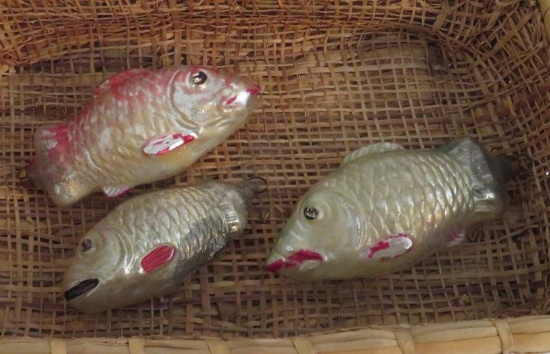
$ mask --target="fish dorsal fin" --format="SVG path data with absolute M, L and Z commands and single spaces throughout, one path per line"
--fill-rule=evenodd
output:
M 346 156 L 343 160 L 342 165 L 346 164 L 350 162 L 358 159 L 367 155 L 369 155 L 383 152 L 392 151 L 405 150 L 400 144 L 385 142 L 377 143 L 360 148 L 352 152 Z
M 117 86 L 123 85 L 126 81 L 134 77 L 143 76 L 149 72 L 149 71 L 143 68 L 135 68 L 137 69 L 132 69 L 121 72 L 112 76 L 105 81 L 100 85 L 94 89 L 93 94 L 94 98 L 100 96 L 104 93 L 111 90 Z

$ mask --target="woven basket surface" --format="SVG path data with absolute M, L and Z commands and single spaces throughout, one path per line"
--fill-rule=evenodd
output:
M 548 353 L 550 349 L 550 316 L 525 316 L 519 318 L 461 321 L 453 323 L 441 323 L 428 325 L 406 326 L 359 328 L 304 335 L 295 337 L 260 339 L 236 338 L 225 340 L 211 336 L 195 339 L 173 337 L 163 338 L 147 338 L 135 336 L 128 338 L 56 338 L 0 337 L 0 346 L 3 354 L 70 354 L 74 353 L 143 354 L 272 354 L 413 354 L 417 353 L 428 354 L 454 354 L 473 353 L 477 354 L 512 353 Z
M 143 336 L 280 337 L 362 326 L 430 323 L 550 313 L 550 87 L 549 44 L 539 4 L 523 1 L 277 1 L 125 1 L 7 1 L 0 3 L 0 229 L 0 334 L 23 336 L 92 337 Z M 264 262 L 276 236 L 291 213 L 296 201 L 310 186 L 335 169 L 348 152 L 371 143 L 390 140 L 411 149 L 432 149 L 462 134 L 474 136 L 495 154 L 524 156 L 522 171 L 509 185 L 511 204 L 503 219 L 485 223 L 469 231 L 467 243 L 436 254 L 411 269 L 377 279 L 306 282 L 279 277 L 266 271 Z M 153 69 L 175 64 L 199 64 L 242 73 L 262 87 L 261 103 L 245 125 L 224 142 L 177 177 L 137 188 L 121 199 L 108 199 L 98 193 L 71 207 L 57 207 L 43 194 L 25 185 L 23 169 L 33 156 L 32 133 L 38 126 L 70 120 L 91 99 L 93 88 L 120 70 L 142 66 Z M 80 236 L 123 200 L 153 190 L 212 179 L 237 180 L 255 175 L 268 179 L 270 189 L 255 200 L 246 233 L 229 243 L 216 257 L 183 282 L 177 293 L 126 308 L 86 316 L 68 307 L 62 296 L 60 284 Z

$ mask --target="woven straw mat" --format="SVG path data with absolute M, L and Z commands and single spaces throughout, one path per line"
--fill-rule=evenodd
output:
M 179 4 L 174 1 L 28 1 L 4 1 L 0 9 L 0 211 L 0 334 L 67 337 L 179 335 L 278 337 L 368 325 L 414 324 L 550 313 L 548 250 L 550 246 L 550 115 L 549 48 L 540 9 L 536 2 L 502 1 L 274 1 L 192 1 Z M 311 186 L 336 168 L 347 153 L 364 145 L 385 141 L 398 143 L 409 149 L 431 149 L 463 134 L 474 136 L 495 154 L 524 156 L 522 172 L 509 184 L 510 207 L 503 219 L 487 222 L 469 232 L 467 243 L 438 253 L 409 270 L 376 279 L 306 282 L 283 278 L 265 271 L 264 260 L 299 197 Z M 71 207 L 57 207 L 43 194 L 24 184 L 24 168 L 33 155 L 32 134 L 37 127 L 69 120 L 90 100 L 93 88 L 118 71 L 141 66 L 153 69 L 175 64 L 202 64 L 248 76 L 262 87 L 261 103 L 244 126 L 179 176 L 137 188 L 124 198 L 112 199 L 96 194 Z M 181 285 L 177 293 L 126 308 L 85 316 L 67 306 L 59 286 L 79 238 L 123 200 L 152 190 L 216 179 L 234 181 L 254 175 L 265 177 L 270 189 L 254 201 L 248 229 Z

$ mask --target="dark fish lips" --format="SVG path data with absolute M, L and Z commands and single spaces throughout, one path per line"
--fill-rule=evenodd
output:
M 320 254 L 316 252 L 309 250 L 301 249 L 287 258 L 286 260 L 282 259 L 279 259 L 267 265 L 267 269 L 272 272 L 277 273 L 283 269 L 289 268 L 296 267 L 307 261 L 324 261 L 324 257 Z
M 87 279 L 82 281 L 68 290 L 64 293 L 64 296 L 67 301 L 69 301 L 82 295 L 87 293 L 98 286 L 99 282 L 99 279 L 95 278 L 91 278 L 93 279 Z

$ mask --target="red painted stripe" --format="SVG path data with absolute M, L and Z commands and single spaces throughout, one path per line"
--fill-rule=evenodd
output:
M 277 273 L 282 269 L 296 267 L 300 265 L 306 261 L 312 260 L 319 261 L 325 261 L 322 255 L 316 252 L 309 250 L 301 249 L 287 258 L 287 260 L 280 259 L 271 263 L 267 267 L 267 269 L 272 272 Z
M 226 100 L 225 104 L 227 105 L 231 105 L 234 101 L 235 103 L 235 101 L 237 97 L 235 96 L 232 97 Z
M 144 257 L 141 261 L 141 265 L 143 269 L 147 274 L 157 269 L 166 264 L 174 257 L 175 253 L 175 247 L 171 245 L 160 245 L 153 250 Z
M 302 249 L 292 255 L 288 257 L 288 260 L 300 264 L 308 260 L 317 260 L 322 261 L 324 260 L 323 256 L 316 252 L 308 250 Z
M 380 241 L 371 247 L 368 256 L 368 258 L 372 258 L 374 255 L 376 253 L 382 250 L 388 249 L 390 246 L 388 242 L 384 241 Z
M 285 262 L 281 259 L 278 260 L 267 265 L 267 270 L 273 272 L 273 273 L 277 273 L 285 266 Z

